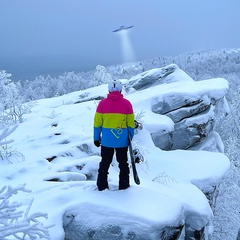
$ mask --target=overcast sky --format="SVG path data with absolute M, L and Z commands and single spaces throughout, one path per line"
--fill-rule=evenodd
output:
M 120 36 L 112 31 L 122 25 L 128 26 L 135 25 L 129 32 L 129 37 L 136 60 L 140 60 L 163 56 L 174 55 L 187 52 L 193 52 L 212 49 L 240 47 L 240 30 L 239 26 L 240 20 L 240 0 L 235 0 L 0 0 L 0 58 L 12 59 L 23 56 L 55 57 L 76 58 L 83 66 L 93 68 L 98 64 L 105 65 L 110 65 L 123 62 Z

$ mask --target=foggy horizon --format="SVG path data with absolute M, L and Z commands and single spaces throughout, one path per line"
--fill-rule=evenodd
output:
M 114 1 L 106 0 L 101 1 L 91 0 L 87 1 L 43 0 L 39 1 L 23 0 L 2 0 L 0 4 L 0 27 L 2 34 L 0 41 L 0 69 L 5 70 L 15 76 L 15 69 L 19 69 L 25 76 L 32 72 L 40 69 L 44 72 L 52 66 L 50 73 L 61 71 L 86 71 L 93 70 L 97 65 L 110 66 L 116 64 L 122 64 L 130 59 L 138 61 L 160 57 L 168 56 L 227 48 L 240 48 L 240 33 L 236 27 L 240 20 L 239 8 L 240 4 L 239 0 L 232 0 L 228 3 L 224 0 L 201 1 L 184 0 L 180 1 L 174 0 L 165 1 L 153 0 L 146 1 L 138 0 L 118 0 Z M 122 26 L 135 26 L 129 30 L 128 38 L 120 38 L 118 33 L 112 31 Z

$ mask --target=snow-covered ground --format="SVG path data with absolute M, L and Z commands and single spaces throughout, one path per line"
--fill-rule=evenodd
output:
M 31 193 L 18 193 L 13 199 L 28 205 L 33 198 L 34 200 L 30 212 L 40 212 L 48 214 L 48 219 L 41 219 L 45 225 L 54 225 L 49 229 L 51 240 L 64 240 L 63 216 L 66 211 L 79 211 L 89 224 L 95 227 L 100 226 L 105 222 L 115 222 L 120 225 L 127 223 L 129 228 L 133 227 L 130 223 L 134 221 L 137 231 L 147 232 L 149 226 L 163 227 L 168 226 L 177 226 L 185 222 L 198 230 L 207 224 L 211 234 L 213 213 L 205 196 L 201 190 L 208 191 L 219 183 L 229 167 L 229 159 L 221 153 L 179 150 L 166 152 L 154 146 L 150 134 L 151 128 L 160 125 L 164 128 L 173 128 L 173 123 L 169 118 L 162 116 L 150 115 L 149 104 L 161 91 L 165 92 L 173 90 L 165 84 L 153 88 L 149 91 L 122 93 L 132 101 L 135 113 L 145 112 L 141 119 L 144 129 L 135 133 L 132 146 L 139 148 L 144 157 L 144 162 L 137 164 L 137 168 L 141 182 L 140 186 L 136 185 L 131 175 L 131 186 L 128 190 L 117 191 L 118 181 L 118 169 L 115 158 L 109 171 L 109 177 L 110 189 L 100 192 L 96 190 L 96 177 L 100 156 L 100 148 L 95 147 L 93 143 L 93 119 L 98 101 L 91 101 L 75 104 L 87 92 L 89 97 L 107 94 L 107 86 L 105 85 L 49 99 L 39 100 L 37 105 L 32 109 L 32 113 L 25 115 L 25 121 L 8 137 L 16 140 L 8 146 L 23 154 L 24 158 L 11 158 L 12 165 L 5 161 L 0 161 L 0 187 L 7 185 L 16 186 L 20 184 L 26 184 L 26 189 L 31 189 Z M 184 94 L 191 96 L 196 89 L 194 82 L 188 86 L 195 90 L 185 89 Z M 200 86 L 206 89 L 211 88 L 209 83 Z M 221 80 L 217 90 L 216 95 L 221 89 Z M 172 82 L 180 89 L 181 84 Z M 54 158 L 49 163 L 48 158 Z M 56 179 L 60 181 L 46 181 Z

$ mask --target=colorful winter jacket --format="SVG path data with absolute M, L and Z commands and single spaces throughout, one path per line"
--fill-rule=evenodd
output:
M 128 136 L 129 132 L 132 139 L 133 138 L 134 132 L 134 115 L 132 105 L 127 99 L 123 98 L 123 95 L 119 92 L 114 91 L 108 94 L 107 98 L 101 100 L 97 108 L 94 119 L 94 141 L 101 140 L 101 145 L 107 147 L 117 148 L 122 147 L 126 147 L 129 145 Z

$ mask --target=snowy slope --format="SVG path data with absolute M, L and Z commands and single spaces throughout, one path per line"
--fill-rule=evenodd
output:
M 99 227 L 110 222 L 114 222 L 120 226 L 124 226 L 125 230 L 133 228 L 137 231 L 149 236 L 153 227 L 177 226 L 186 223 L 196 230 L 208 225 L 210 235 L 213 215 L 208 202 L 202 191 L 210 191 L 212 187 L 218 185 L 229 167 L 229 161 L 227 157 L 220 153 L 200 151 L 186 151 L 180 150 L 165 152 L 155 147 L 151 139 L 151 129 L 159 125 L 159 120 L 163 128 L 173 128 L 172 121 L 165 116 L 157 116 L 150 111 L 151 100 L 156 98 L 159 92 L 165 93 L 172 90 L 170 84 L 175 84 L 178 89 L 182 86 L 178 83 L 171 83 L 162 85 L 139 92 L 132 91 L 124 94 L 132 102 L 136 114 L 144 110 L 143 123 L 145 129 L 137 132 L 134 138 L 133 145 L 139 148 L 144 156 L 145 161 L 137 165 L 138 170 L 141 181 L 141 185 L 136 185 L 131 176 L 131 187 L 123 191 L 116 191 L 118 183 L 118 169 L 115 159 L 109 171 L 110 189 L 102 192 L 97 192 L 95 182 L 101 150 L 93 145 L 93 119 L 98 101 L 91 101 L 75 104 L 84 94 L 88 93 L 88 97 L 101 95 L 106 96 L 108 87 L 104 85 L 54 98 L 39 100 L 31 114 L 25 115 L 25 121 L 9 136 L 15 140 L 10 146 L 24 155 L 23 159 L 11 158 L 12 164 L 1 162 L 0 175 L 1 186 L 10 185 L 14 186 L 25 183 L 31 193 L 19 193 L 14 199 L 27 204 L 33 198 L 35 198 L 30 212 L 42 212 L 48 214 L 48 219 L 42 220 L 45 225 L 55 225 L 49 229 L 52 240 L 64 240 L 63 217 L 66 211 L 78 212 L 82 217 L 83 224 L 94 227 Z M 201 89 L 210 89 L 211 93 L 220 94 L 225 87 L 225 81 L 213 82 L 212 86 L 207 83 L 196 84 L 190 81 L 187 89 L 183 89 L 185 95 L 189 93 L 189 97 L 201 93 Z

